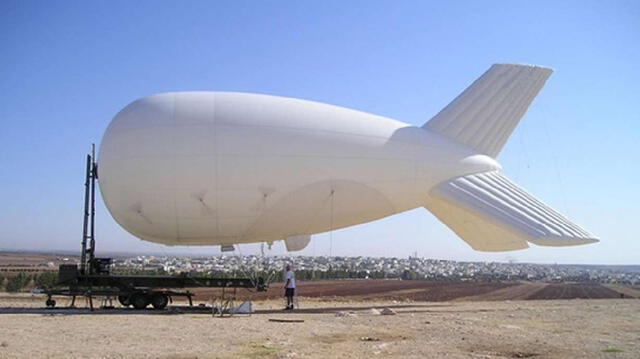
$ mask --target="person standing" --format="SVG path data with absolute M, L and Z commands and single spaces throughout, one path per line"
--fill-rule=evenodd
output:
M 294 310 L 294 302 L 293 298 L 295 294 L 296 283 L 295 282 L 295 274 L 293 270 L 291 265 L 287 265 L 284 277 L 285 285 L 284 287 L 286 300 L 287 302 L 285 310 Z

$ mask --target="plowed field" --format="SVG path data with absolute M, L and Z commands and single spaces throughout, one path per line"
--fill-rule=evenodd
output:
M 356 300 L 388 299 L 393 300 L 432 301 L 446 301 L 455 300 L 474 301 L 554 299 L 595 298 L 620 298 L 621 291 L 617 291 L 595 283 L 562 283 L 516 282 L 507 283 L 493 282 L 442 282 L 420 281 L 384 280 L 337 280 L 333 281 L 299 281 L 297 291 L 297 295 L 301 297 L 322 298 L 334 298 L 343 297 Z M 282 283 L 273 283 L 267 292 L 255 293 L 240 289 L 238 293 L 241 298 L 254 300 L 276 298 L 282 296 Z M 206 300 L 213 295 L 219 294 L 220 290 L 195 288 L 196 300 Z M 630 297 L 628 291 L 625 296 Z
M 527 298 L 528 299 L 573 299 L 575 298 L 590 299 L 615 298 L 620 297 L 620 293 L 614 291 L 599 284 L 571 283 L 561 283 L 557 284 L 549 284 L 544 287 Z

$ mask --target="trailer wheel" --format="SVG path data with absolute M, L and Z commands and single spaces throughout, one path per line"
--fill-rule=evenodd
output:
M 129 299 L 130 304 L 136 309 L 142 309 L 146 308 L 150 301 L 148 296 L 146 294 L 142 293 L 133 293 Z
M 163 293 L 156 293 L 152 296 L 151 301 L 151 303 L 154 308 L 158 310 L 163 309 L 168 305 L 169 299 L 167 295 Z
M 48 308 L 54 308 L 56 304 L 56 301 L 50 298 L 46 300 L 46 303 L 45 303 Z
M 120 295 L 119 297 L 118 295 L 118 300 L 121 305 L 125 307 L 127 307 L 131 305 L 129 296 L 125 295 Z

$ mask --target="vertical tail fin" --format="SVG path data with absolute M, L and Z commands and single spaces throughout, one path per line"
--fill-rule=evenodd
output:
M 508 64 L 495 64 L 433 118 L 425 124 L 423 128 L 439 133 L 478 151 L 495 158 L 499 153 L 516 126 L 552 72 L 550 69 L 537 66 Z

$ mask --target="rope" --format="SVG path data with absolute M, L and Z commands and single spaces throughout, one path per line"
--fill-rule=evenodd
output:
M 259 275 L 260 271 L 255 269 L 257 268 L 253 265 L 253 271 L 249 273 L 244 270 L 243 266 L 239 266 L 242 275 L 250 280 L 254 288 L 244 288 L 251 292 L 255 292 L 253 289 L 258 287 L 258 281 L 260 277 Z M 261 266 L 262 272 L 268 273 L 268 277 L 264 278 L 264 284 L 267 288 L 275 276 L 276 271 L 267 269 L 266 261 L 264 255 L 261 258 Z M 244 256 L 242 253 L 240 244 L 237 244 L 238 252 L 242 259 Z
M 330 236 L 330 240 L 329 257 L 332 257 L 332 252 L 333 232 L 333 227 L 334 207 L 334 194 L 335 190 L 333 188 L 331 191 L 330 216 L 330 230 L 329 234 Z
M 562 177 L 559 169 L 557 152 L 552 151 L 552 162 L 557 179 L 558 183 L 557 184 L 560 189 L 560 196 L 562 203 L 564 211 L 569 218 L 571 214 L 568 207 Z M 553 149 L 554 148 L 551 144 L 548 127 L 548 124 L 546 120 L 546 116 L 541 116 L 543 117 L 542 122 L 545 135 L 545 139 L 547 143 L 547 148 Z
M 253 271 L 253 275 L 252 275 L 248 273 L 244 270 L 242 265 L 239 266 L 241 274 L 246 278 L 250 278 L 249 279 L 255 288 L 257 285 L 257 279 L 255 274 L 255 270 Z M 238 252 L 240 255 L 241 260 L 245 257 L 242 253 L 240 244 L 237 244 Z

